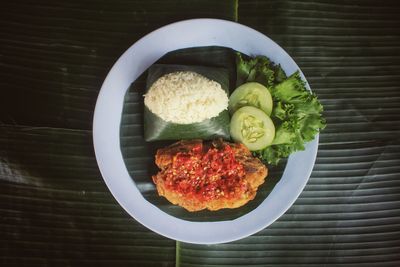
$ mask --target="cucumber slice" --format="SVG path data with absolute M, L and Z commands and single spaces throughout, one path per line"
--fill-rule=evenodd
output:
M 272 142 L 275 136 L 275 127 L 272 121 L 269 116 L 265 114 L 262 110 L 250 106 L 246 106 L 237 110 L 233 115 L 231 119 L 230 128 L 230 134 L 234 141 L 243 143 L 249 150 L 254 151 L 263 149 L 272 144 Z
M 269 116 L 272 113 L 273 103 L 271 95 L 269 91 L 266 87 L 259 83 L 255 82 L 249 82 L 240 86 L 234 90 L 230 97 L 229 102 L 229 110 L 232 115 L 235 111 L 244 106 L 252 106 L 262 110 Z

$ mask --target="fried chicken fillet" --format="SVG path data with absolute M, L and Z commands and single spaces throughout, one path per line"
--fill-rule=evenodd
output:
M 207 209 L 212 211 L 227 208 L 237 208 L 246 204 L 255 197 L 259 186 L 263 183 L 268 173 L 268 169 L 259 159 L 254 157 L 251 153 L 243 144 L 231 143 L 219 139 L 212 141 L 192 140 L 183 140 L 164 148 L 158 150 L 155 157 L 155 163 L 161 170 L 155 175 L 152 178 L 155 184 L 159 195 L 164 197 L 172 203 L 181 206 L 189 211 L 196 211 Z

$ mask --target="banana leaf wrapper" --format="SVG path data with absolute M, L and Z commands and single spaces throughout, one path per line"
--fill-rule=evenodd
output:
M 224 110 L 215 117 L 201 121 L 203 122 L 187 124 L 182 124 L 167 122 L 152 112 L 144 105 L 144 136 L 146 141 L 172 140 L 191 139 L 213 139 L 219 137 L 226 139 L 230 139 L 229 128 L 230 118 L 228 110 Z M 224 68 L 209 67 L 190 65 L 156 64 L 149 67 L 146 85 L 146 93 L 153 83 L 163 76 L 170 73 L 181 71 L 190 71 L 195 72 L 211 80 L 218 82 L 229 97 L 229 71 Z

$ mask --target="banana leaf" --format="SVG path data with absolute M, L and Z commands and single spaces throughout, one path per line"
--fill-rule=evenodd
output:
M 235 89 L 236 77 L 236 55 L 231 49 L 223 47 L 215 46 L 206 46 L 204 47 L 197 47 L 181 49 L 174 51 L 168 53 L 158 60 L 157 63 L 162 64 L 169 64 L 192 65 L 214 67 L 218 68 L 222 68 L 226 69 L 229 73 L 229 88 L 231 93 Z
M 108 72 L 117 59 L 128 47 L 153 30 L 171 23 L 187 19 L 207 17 L 234 20 L 237 16 L 237 0 L 196 0 L 188 1 L 174 0 L 170 1 L 148 0 L 128 1 L 118 0 L 114 2 L 101 0 L 97 1 L 61 1 L 57 3 L 46 0 L 35 2 L 23 0 L 16 2 L 3 2 L 0 11 L 0 24 L 2 35 L 0 46 L 1 55 L 0 74 L 2 84 L 0 92 L 0 122 L 12 124 L 55 127 L 92 130 L 93 112 L 99 90 Z
M 90 131 L 42 127 L 0 125 L 0 207 L 2 252 L 0 261 L 2 266 L 34 266 L 39 265 L 74 266 L 101 265 L 106 263 L 146 266 L 174 266 L 175 256 L 175 242 L 152 232 L 137 222 L 123 210 L 110 193 L 105 185 L 98 168 L 92 145 L 92 135 Z
M 158 169 L 154 162 L 154 157 L 157 149 L 168 145 L 175 141 L 145 142 L 143 134 L 143 122 L 141 119 L 145 111 L 142 94 L 146 89 L 146 73 L 132 84 L 125 97 L 121 123 L 121 151 L 127 168 L 132 178 L 145 199 L 156 206 L 163 211 L 173 216 L 183 219 L 193 221 L 212 221 L 231 220 L 239 217 L 249 212 L 257 207 L 268 195 L 282 176 L 285 165 L 285 161 L 273 168 L 269 168 L 269 174 L 265 182 L 259 189 L 255 199 L 244 206 L 236 209 L 226 209 L 210 212 L 211 211 L 189 212 L 179 206 L 173 205 L 164 198 L 159 196 L 152 181 L 151 176 L 157 173 Z M 232 80 L 236 80 L 236 68 L 235 66 L 236 52 L 231 49 L 222 47 L 200 47 L 177 50 L 169 53 L 157 62 L 171 64 L 175 63 L 195 66 L 198 64 L 228 69 Z M 160 69 L 158 64 L 156 69 L 159 73 L 151 71 L 153 74 L 149 76 L 151 81 L 166 71 L 164 69 Z M 235 81 L 229 90 L 234 90 Z M 171 71 L 171 65 L 166 65 Z M 140 160 L 137 155 L 141 155 Z
M 187 124 L 182 124 L 167 122 L 152 112 L 145 106 L 144 115 L 144 136 L 146 141 L 168 140 L 187 139 L 213 139 L 219 137 L 226 139 L 230 139 L 229 128 L 230 118 L 228 110 L 224 110 L 217 115 L 219 116 L 204 120 L 202 122 Z M 227 69 L 221 68 L 209 67 L 190 65 L 181 65 L 155 64 L 150 67 L 148 71 L 147 82 L 146 86 L 148 91 L 154 82 L 155 82 L 161 77 L 169 73 L 180 71 L 190 71 L 195 72 L 211 80 L 218 82 L 224 91 L 229 95 L 229 74 Z
M 119 264 L 125 266 L 175 266 L 175 243 L 150 232 L 130 218 L 115 201 L 100 178 L 91 148 L 92 114 L 99 88 L 109 68 L 118 56 L 137 39 L 157 27 L 182 19 L 200 17 L 237 18 L 237 1 L 173 1 L 161 6 L 160 1 L 99 1 L 94 6 L 92 1 L 6 1 L 0 10 L 4 38 L 0 44 L 2 51 L 2 89 L 0 93 L 0 123 L 29 125 L 11 131 L 0 129 L 1 140 L 0 153 L 1 184 L 2 252 L 1 262 L 3 266 L 111 266 Z M 202 246 L 176 242 L 176 266 L 366 266 L 400 266 L 399 247 L 400 216 L 399 151 L 400 92 L 399 87 L 400 41 L 399 1 L 325 1 L 263 1 L 239 1 L 240 22 L 261 31 L 285 48 L 301 67 L 313 89 L 324 104 L 328 126 L 320 137 L 321 143 L 316 165 L 308 185 L 293 207 L 277 221 L 259 234 L 230 244 Z M 133 175 L 142 175 L 141 167 L 148 161 L 139 154 L 144 145 L 128 145 L 144 139 L 134 135 L 143 131 L 133 123 L 141 121 L 136 112 L 126 114 L 126 129 L 130 136 L 121 137 L 127 144 L 129 168 Z M 129 112 L 144 109 L 135 97 L 136 92 L 127 94 L 126 107 Z M 87 131 L 60 129 L 55 131 L 48 127 L 83 129 Z M 143 192 L 147 189 L 139 183 Z
M 231 20 L 235 19 L 237 2 L 233 0 L 160 1 L 156 0 L 121 1 L 20 1 L 2 2 L 0 21 L 2 31 L 0 75 L 1 84 L 0 97 L 0 193 L 1 247 L 0 266 L 175 266 L 175 242 L 152 232 L 132 219 L 114 199 L 105 185 L 97 166 L 92 145 L 92 132 L 93 112 L 101 84 L 116 59 L 131 45 L 146 34 L 162 26 L 179 20 L 202 17 L 212 17 Z
M 263 32 L 284 48 L 296 61 L 304 73 L 311 87 L 323 104 L 328 125 L 321 134 L 317 160 L 307 186 L 291 208 L 273 224 L 257 234 L 232 243 L 213 245 L 196 245 L 177 242 L 177 266 L 206 266 L 210 267 L 235 266 L 357 266 L 400 266 L 400 167 L 400 111 L 399 68 L 400 64 L 399 1 L 365 1 L 361 0 L 271 1 L 250 1 L 239 1 L 239 22 Z

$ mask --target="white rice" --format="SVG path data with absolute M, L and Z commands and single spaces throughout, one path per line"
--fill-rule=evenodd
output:
M 215 117 L 222 111 L 227 109 L 228 105 L 228 97 L 225 91 L 222 89 L 220 84 L 194 72 L 182 71 L 167 74 L 161 77 L 152 85 L 145 96 L 144 101 L 145 105 L 154 113 L 166 121 L 181 124 L 189 124 L 198 122 Z

